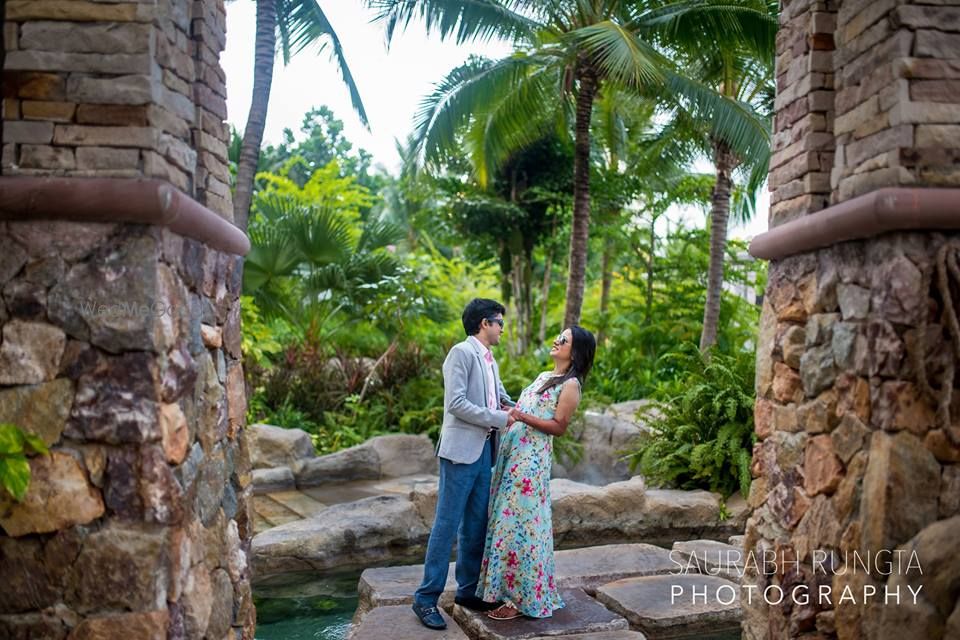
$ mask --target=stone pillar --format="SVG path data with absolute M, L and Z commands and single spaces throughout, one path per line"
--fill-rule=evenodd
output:
M 814 54 L 816 42 L 832 46 L 832 96 L 828 98 L 819 78 L 779 84 L 775 140 L 780 150 L 788 137 L 795 151 L 780 151 L 771 174 L 771 231 L 755 240 L 752 252 L 771 259 L 757 352 L 756 445 L 745 548 L 759 564 L 748 568 L 743 594 L 745 638 L 934 639 L 960 637 L 960 605 L 958 599 L 960 503 L 960 325 L 955 325 L 960 287 L 960 151 L 960 5 L 850 0 L 829 4 L 797 0 L 783 5 L 778 78 L 801 56 Z M 797 114 L 804 109 L 824 112 L 809 128 Z M 765 571 L 763 553 L 774 560 Z M 776 239 L 777 251 L 762 249 Z M 787 592 L 781 603 L 775 587 Z
M 52 0 L 10 0 L 6 2 L 2 174 L 87 177 L 150 177 L 165 180 L 222 216 L 232 219 L 227 150 L 230 135 L 226 124 L 225 79 L 218 57 L 225 44 L 225 11 L 222 0 L 118 0 L 112 3 Z
M 252 534 L 250 467 L 244 436 L 246 406 L 240 348 L 240 287 L 246 238 L 230 224 L 223 74 L 217 60 L 224 43 L 224 7 L 219 0 L 82 1 L 8 0 L 4 32 L 7 50 L 4 72 L 3 171 L 0 183 L 0 422 L 11 422 L 43 438 L 51 454 L 30 458 L 32 481 L 22 504 L 0 492 L 0 638 L 252 639 L 255 620 L 246 555 Z M 127 201 L 112 194 L 147 194 Z
M 833 134 L 834 104 L 833 50 L 834 46 L 833 32 L 836 24 L 836 1 L 793 0 L 782 5 L 777 43 L 776 77 L 777 85 L 775 129 L 769 179 L 771 194 L 770 225 L 780 224 L 825 207 L 829 204 L 830 186 L 830 172 L 833 165 L 835 146 Z

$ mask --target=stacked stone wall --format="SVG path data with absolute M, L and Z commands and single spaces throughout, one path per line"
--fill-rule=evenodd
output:
M 157 178 L 168 181 L 218 214 L 233 219 L 227 154 L 226 95 L 225 76 L 218 61 L 225 44 L 225 9 L 222 0 L 117 0 L 110 2 L 79 0 L 7 0 L 4 29 L 3 126 L 2 173 L 6 175 L 55 175 L 81 177 Z
M 838 203 L 884 186 L 960 186 L 960 8 L 955 3 L 938 1 L 906 3 L 895 0 L 843 0 L 837 14 L 835 63 L 836 117 L 834 126 L 837 148 L 836 162 L 831 179 L 833 200 Z
M 960 572 L 955 535 L 960 528 L 960 395 L 957 391 L 958 336 L 948 327 L 960 285 L 954 268 L 959 238 L 933 233 L 899 233 L 795 256 L 771 264 L 769 288 L 760 328 L 755 419 L 758 439 L 753 458 L 754 481 L 748 501 L 753 510 L 747 529 L 745 548 L 757 554 L 775 554 L 774 573 L 748 572 L 747 582 L 762 590 L 774 584 L 789 592 L 800 584 L 810 591 L 811 603 L 800 606 L 788 596 L 780 606 L 755 595 L 745 606 L 745 638 L 951 638 L 960 635 L 960 605 L 956 579 Z M 877 553 L 899 549 L 906 555 L 915 551 L 922 572 L 908 570 L 908 556 L 891 571 L 876 562 Z M 884 588 L 901 593 L 897 603 L 884 604 Z M 832 603 L 817 599 L 821 585 L 831 587 Z M 864 585 L 871 585 L 881 597 L 868 601 L 864 599 Z M 838 602 L 845 587 L 850 587 L 857 600 Z M 915 606 L 907 585 L 923 589 Z M 870 572 L 857 565 L 855 557 L 869 558 Z
M 838 1 L 793 0 L 782 4 L 777 42 L 776 77 L 777 86 L 775 128 L 769 179 L 771 194 L 770 226 L 774 226 L 827 207 L 830 196 L 830 173 L 833 167 L 835 147 L 833 132 L 834 109 L 833 36 L 836 23 Z
M 250 466 L 244 438 L 245 398 L 240 356 L 240 257 L 221 253 L 157 227 L 123 224 L 6 222 L 0 230 L 0 422 L 12 422 L 43 438 L 51 454 L 31 458 L 32 482 L 23 504 L 0 497 L 0 638 L 210 638 L 252 638 L 255 618 L 246 557 L 252 532 Z

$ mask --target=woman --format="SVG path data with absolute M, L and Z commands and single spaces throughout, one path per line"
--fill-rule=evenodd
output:
M 488 613 L 492 619 L 509 620 L 523 615 L 534 618 L 550 617 L 553 611 L 564 606 L 554 579 L 553 535 L 549 486 L 552 455 L 552 438 L 563 434 L 580 401 L 581 386 L 593 363 L 596 345 L 593 334 L 578 325 L 563 331 L 553 343 L 550 355 L 554 362 L 554 370 L 540 374 L 522 393 L 511 413 L 516 421 L 503 435 L 492 480 L 490 516 L 477 594 L 487 602 L 504 601 L 502 606 Z

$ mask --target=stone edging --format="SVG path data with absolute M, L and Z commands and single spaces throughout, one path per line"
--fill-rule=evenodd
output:
M 869 238 L 889 231 L 910 230 L 960 229 L 960 189 L 940 188 L 882 188 L 778 226 L 754 238 L 749 247 L 749 253 L 756 258 L 773 260 L 850 240 Z
M 243 231 L 167 182 L 155 179 L 0 176 L 0 220 L 22 220 L 55 219 L 88 222 L 125 222 L 166 226 L 179 235 L 200 241 L 217 250 L 244 256 L 251 249 L 249 240 Z

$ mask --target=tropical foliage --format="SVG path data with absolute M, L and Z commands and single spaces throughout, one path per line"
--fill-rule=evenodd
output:
M 729 496 L 737 490 L 748 496 L 751 479 L 750 466 L 752 447 L 755 437 L 753 431 L 753 404 L 754 357 L 750 352 L 728 355 L 717 353 L 708 358 L 691 344 L 666 354 L 661 358 L 664 368 L 677 371 L 675 381 L 660 388 L 654 396 L 658 401 L 651 423 L 653 435 L 642 443 L 631 457 L 631 467 L 641 472 L 651 481 L 685 489 L 704 488 Z
M 253 137 L 236 135 L 230 152 L 244 173 L 252 245 L 244 271 L 243 321 L 251 419 L 310 431 L 320 452 L 334 451 L 382 432 L 437 434 L 442 417 L 441 366 L 446 351 L 463 336 L 458 314 L 472 296 L 501 299 L 508 307 L 506 340 L 498 356 L 505 385 L 515 395 L 546 366 L 549 337 L 573 323 L 583 323 L 599 337 L 598 357 L 581 406 L 651 397 L 661 406 L 654 436 L 633 454 L 634 465 L 654 483 L 729 493 L 747 488 L 752 428 L 752 359 L 764 270 L 747 256 L 743 242 L 727 239 L 727 220 L 746 221 L 752 214 L 769 165 L 776 4 L 765 0 L 683 0 L 671 3 L 611 0 L 365 0 L 391 40 L 413 21 L 457 42 L 497 38 L 513 45 L 513 53 L 498 60 L 472 57 L 440 79 L 412 117 L 412 136 L 396 145 L 403 164 L 398 176 L 372 167 L 371 156 L 345 139 L 342 124 L 326 106 L 308 111 L 297 133 L 287 129 L 281 142 L 252 154 Z M 309 42 L 330 42 L 348 85 L 353 85 L 340 47 L 326 22 L 304 2 L 257 1 L 274 7 L 284 55 Z M 568 438 L 555 449 L 575 457 L 577 445 Z

